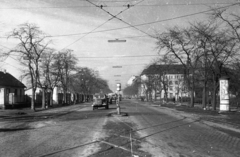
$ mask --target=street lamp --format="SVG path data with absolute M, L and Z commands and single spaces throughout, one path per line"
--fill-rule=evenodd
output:
M 108 40 L 108 42 L 113 43 L 127 42 L 125 41 L 127 40 L 120 39 L 116 39 L 112 40 Z

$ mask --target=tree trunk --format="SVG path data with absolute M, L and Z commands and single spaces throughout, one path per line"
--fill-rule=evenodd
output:
M 77 102 L 77 93 L 74 93 L 74 97 L 73 100 L 74 98 L 73 102 L 74 106 Z
M 168 94 L 165 89 L 164 96 L 165 102 L 168 102 Z
M 191 90 L 191 94 L 190 107 L 194 107 L 194 98 L 195 100 L 194 96 L 194 92 L 195 91 Z
M 193 107 L 194 107 L 194 98 L 195 100 L 194 95 L 194 91 L 195 87 L 194 89 L 195 85 L 194 87 L 195 82 L 194 81 L 194 77 L 192 75 L 192 82 L 191 95 L 191 99 L 190 106 Z
M 216 100 L 217 96 L 216 98 L 218 86 L 215 80 L 214 82 L 213 94 L 212 99 L 212 107 L 214 108 L 212 108 L 215 112 L 217 105 L 217 100 L 216 102 L 217 98 Z
M 31 105 L 31 109 L 34 110 L 35 110 L 35 90 L 36 89 L 32 88 L 32 94 Z
M 63 94 L 63 101 L 65 105 L 67 102 L 67 93 L 65 88 L 64 87 Z
M 149 99 L 149 93 L 147 89 L 146 94 L 146 100 L 148 103 Z
M 202 94 L 202 108 L 206 108 L 206 84 L 204 82 L 204 86 Z
M 209 111 L 209 104 L 210 106 L 209 97 L 209 89 L 206 88 L 206 107 Z
M 50 89 L 50 96 L 49 100 L 50 98 L 50 102 L 49 106 L 52 107 L 53 105 L 53 89 Z
M 155 88 L 154 90 L 154 101 L 158 100 L 157 99 L 157 92 L 156 94 L 157 90 Z
M 150 90 L 149 93 L 149 101 L 152 101 L 152 90 Z
M 219 80 L 217 76 L 215 74 L 213 77 L 213 85 L 212 100 L 212 110 L 216 110 L 217 106 L 217 94 L 219 86 Z
M 45 109 L 45 90 L 46 89 L 42 88 L 42 109 Z

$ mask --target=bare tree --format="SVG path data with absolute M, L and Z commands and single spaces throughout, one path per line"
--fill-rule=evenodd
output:
M 194 99 L 195 79 L 195 72 L 197 60 L 198 60 L 196 48 L 196 44 L 194 40 L 192 40 L 192 34 L 191 30 L 188 29 L 190 28 L 181 29 L 177 27 L 173 27 L 175 28 L 170 28 L 167 32 L 160 34 L 159 33 L 156 37 L 157 41 L 156 46 L 157 44 L 157 48 L 160 51 L 166 52 L 167 55 L 170 55 L 176 58 L 185 68 L 185 80 L 187 80 L 188 89 L 191 91 L 191 101 L 190 105 L 194 108 Z
M 218 26 L 216 23 L 212 22 L 205 23 L 201 22 L 197 22 L 193 24 L 192 23 L 190 29 L 192 33 L 193 39 L 194 40 L 196 44 L 196 48 L 195 51 L 199 52 L 196 54 L 198 59 L 196 63 L 196 64 L 198 71 L 196 74 L 197 75 L 196 79 L 199 85 L 201 85 L 202 82 L 203 89 L 202 96 L 202 107 L 205 108 L 207 103 L 207 95 L 208 91 L 206 91 L 211 89 L 209 87 L 207 90 L 207 85 L 211 80 L 211 73 L 213 73 L 209 70 L 212 63 L 210 49 L 211 39 L 215 36 L 215 32 L 218 31 Z
M 53 104 L 53 92 L 54 88 L 58 86 L 59 85 L 60 77 L 60 71 L 56 65 L 57 59 L 58 61 L 60 57 L 57 53 L 56 55 L 55 52 L 53 49 L 49 49 L 48 53 L 44 53 L 43 57 L 42 55 L 42 60 L 40 68 L 41 68 L 41 71 L 42 81 L 45 88 L 43 89 L 47 89 L 50 90 L 50 95 L 49 100 L 50 98 L 50 104 L 48 105 L 52 106 Z
M 234 37 L 240 44 L 240 15 L 232 13 L 228 13 L 227 10 L 228 9 L 221 9 L 223 10 L 218 9 L 214 9 L 213 7 L 210 17 L 213 20 L 217 20 L 215 19 L 222 21 L 225 25 L 230 31 L 228 31 L 229 34 L 227 35 Z
M 56 56 L 58 58 L 55 62 L 53 66 L 56 68 L 59 73 L 59 78 L 63 91 L 63 99 L 65 104 L 67 104 L 67 94 L 69 85 L 69 81 L 70 75 L 72 72 L 76 71 L 76 67 L 77 61 L 78 59 L 72 54 L 72 50 L 67 49 L 58 53 Z
M 163 56 L 154 61 L 153 67 L 155 72 L 154 71 L 155 75 L 154 82 L 156 85 L 158 91 L 158 93 L 159 91 L 161 96 L 161 92 L 164 91 L 164 99 L 167 103 L 168 99 L 168 92 L 170 84 L 170 80 L 168 76 L 167 78 L 168 73 L 171 69 L 170 70 L 172 64 L 176 63 L 175 59 L 168 55 L 163 55 Z
M 21 25 L 10 33 L 9 38 L 13 38 L 17 40 L 19 42 L 15 48 L 7 53 L 6 55 L 18 58 L 22 65 L 26 66 L 28 68 L 28 72 L 25 74 L 30 75 L 31 81 L 32 92 L 31 109 L 35 110 L 35 104 L 34 106 L 35 96 L 35 92 L 39 82 L 40 78 L 39 68 L 39 64 L 41 60 L 42 55 L 46 50 L 48 47 L 49 42 L 45 42 L 45 37 L 44 33 L 34 24 L 26 23 Z
M 184 66 L 186 70 L 186 78 L 188 82 L 189 89 L 191 90 L 191 105 L 193 108 L 194 102 L 194 90 L 196 83 L 197 77 L 202 71 L 203 85 L 203 105 L 205 108 L 206 102 L 206 88 L 207 80 L 209 80 L 208 74 L 211 74 L 212 78 L 213 86 L 213 97 L 212 99 L 213 109 L 216 109 L 216 95 L 218 88 L 218 81 L 222 74 L 222 70 L 223 66 L 231 62 L 233 56 L 236 56 L 236 54 L 238 47 L 233 37 L 229 36 L 229 31 L 225 29 L 220 29 L 216 23 L 208 23 L 198 22 L 195 24 L 191 24 L 190 28 L 181 29 L 176 27 L 167 31 L 167 33 L 160 34 L 157 38 L 158 40 L 157 45 L 160 50 L 165 50 L 167 54 L 171 54 L 177 58 Z M 207 72 L 211 69 L 211 73 Z

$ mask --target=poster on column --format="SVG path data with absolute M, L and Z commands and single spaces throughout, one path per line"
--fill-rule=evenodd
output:
M 220 80 L 220 101 L 224 103 L 226 100 L 229 100 L 228 89 L 228 80 Z
M 228 111 L 229 109 L 229 94 L 228 90 L 229 86 L 229 83 L 227 79 L 221 79 L 220 82 L 220 110 L 223 111 Z

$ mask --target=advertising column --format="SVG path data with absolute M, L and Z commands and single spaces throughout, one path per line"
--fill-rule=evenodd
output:
M 220 112 L 229 111 L 229 79 L 227 77 L 223 77 L 219 79 L 220 83 Z

